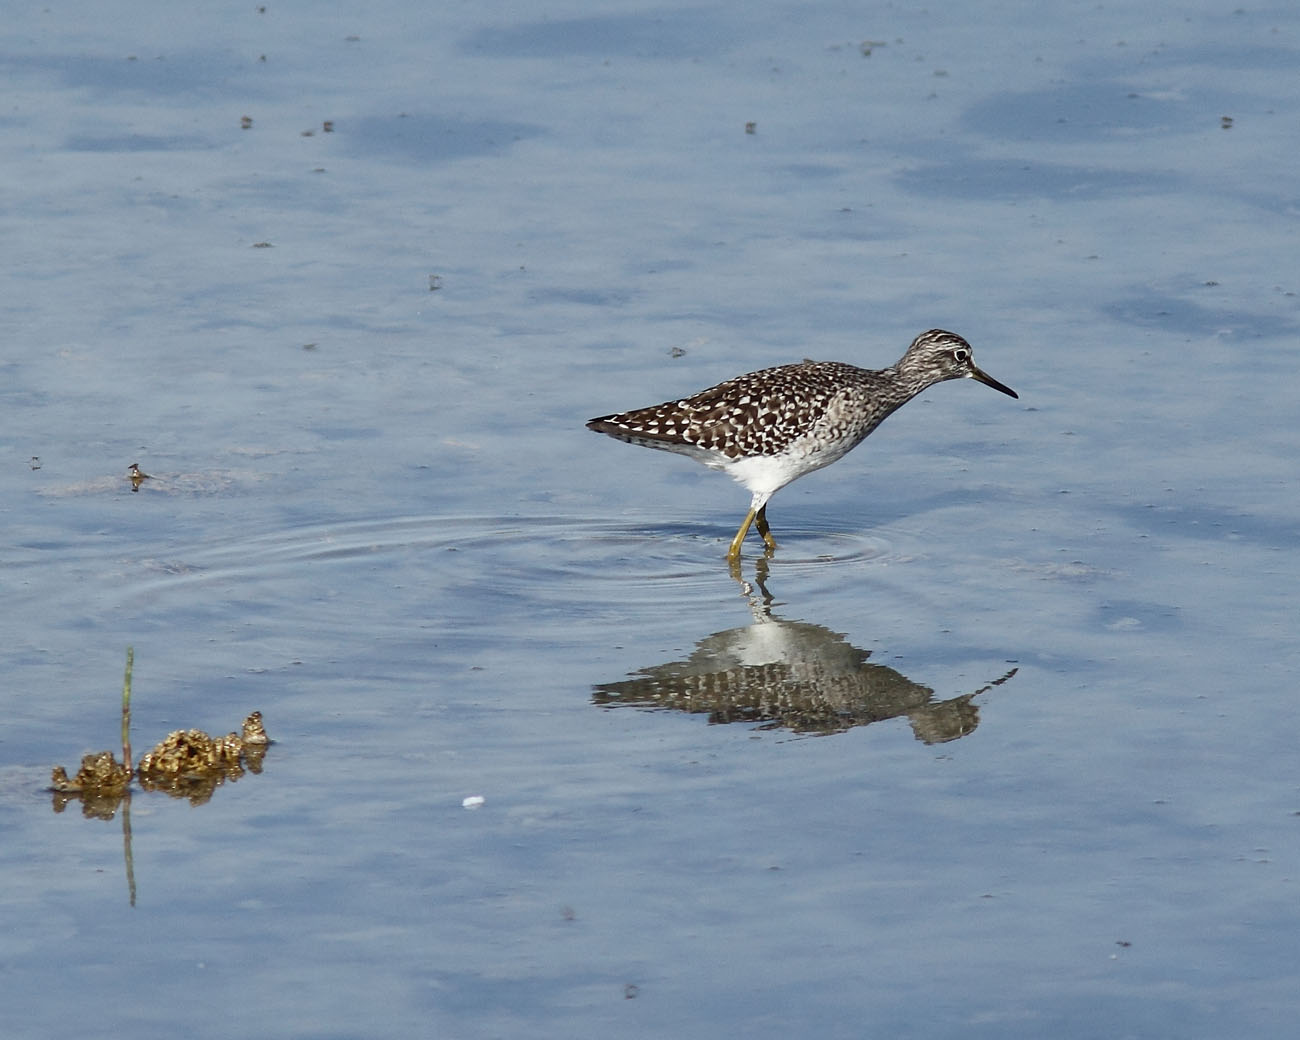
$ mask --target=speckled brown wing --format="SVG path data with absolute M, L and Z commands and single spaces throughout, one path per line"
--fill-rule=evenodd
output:
M 735 378 L 686 398 L 636 410 L 599 417 L 587 423 L 589 428 L 631 443 L 688 454 L 719 454 L 732 459 L 743 456 L 779 454 L 817 422 L 839 390 L 841 370 L 853 367 L 831 362 L 806 362 L 769 368 Z

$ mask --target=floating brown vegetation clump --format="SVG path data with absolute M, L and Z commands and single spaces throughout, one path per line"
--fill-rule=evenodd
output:
M 255 773 L 260 773 L 269 740 L 264 729 L 260 712 L 254 712 L 244 720 L 241 734 L 231 733 L 218 738 L 196 729 L 175 731 L 141 758 L 136 773 L 142 789 L 152 791 L 162 791 L 176 797 L 186 797 L 195 805 L 208 801 L 216 788 L 228 780 L 233 782 L 243 776 L 246 768 Z
M 68 793 L 91 791 L 109 793 L 125 789 L 130 780 L 130 771 L 117 761 L 111 750 L 84 755 L 76 777 L 70 780 L 64 767 L 55 766 L 52 775 L 52 785 L 55 790 Z
M 56 812 L 61 812 L 71 800 L 81 798 L 84 816 L 111 820 L 127 790 L 131 776 L 130 771 L 116 759 L 110 750 L 84 755 L 76 777 L 69 778 L 64 766 L 54 766 L 51 786 L 54 793 L 54 807 Z
M 260 774 L 270 740 L 266 733 L 260 712 L 255 711 L 244 720 L 241 733 L 215 737 L 197 729 L 175 731 L 143 756 L 134 772 L 116 760 L 112 752 L 106 751 L 84 756 L 78 773 L 71 779 L 62 765 L 53 768 L 51 787 L 55 794 L 55 811 L 61 811 L 72 798 L 81 798 L 85 815 L 110 819 L 128 790 L 132 775 L 137 779 L 142 789 L 187 798 L 195 805 L 208 801 L 218 786 L 241 778 L 246 771 Z
M 134 775 L 146 791 L 162 791 L 173 796 L 189 798 L 194 805 L 205 803 L 220 784 L 243 777 L 245 770 L 260 774 L 269 741 L 259 710 L 253 712 L 243 721 L 242 732 L 215 738 L 198 729 L 177 730 L 141 758 L 138 770 L 133 770 L 130 734 L 132 676 L 134 659 L 133 648 L 128 645 L 122 697 L 121 729 L 124 764 L 118 762 L 109 750 L 85 756 L 75 778 L 70 779 L 63 766 L 55 766 L 52 773 L 55 812 L 62 812 L 72 798 L 82 799 L 84 815 L 111 819 L 125 798 L 129 806 L 130 782 Z
M 109 750 L 84 756 L 76 776 L 71 779 L 62 765 L 53 767 L 51 785 L 54 812 L 61 814 L 74 799 L 81 802 L 83 817 L 109 821 L 120 814 L 123 835 L 124 865 L 130 905 L 137 904 L 131 821 L 131 780 L 136 779 L 145 791 L 161 791 L 171 796 L 188 798 L 194 806 L 208 802 L 219 785 L 241 778 L 246 770 L 259 774 L 270 742 L 260 712 L 254 711 L 243 720 L 242 731 L 215 738 L 198 729 L 177 730 L 139 759 L 138 769 L 132 769 L 131 724 L 131 704 L 134 649 L 128 645 L 121 706 L 122 763 Z

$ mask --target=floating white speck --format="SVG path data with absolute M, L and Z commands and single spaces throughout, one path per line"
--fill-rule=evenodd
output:
M 485 797 L 481 795 L 474 795 L 463 798 L 462 807 L 466 809 L 477 809 L 485 803 Z

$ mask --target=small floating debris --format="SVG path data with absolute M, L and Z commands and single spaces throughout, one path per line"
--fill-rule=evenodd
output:
M 462 807 L 466 809 L 477 809 L 485 804 L 485 797 L 481 795 L 474 795 L 463 798 Z
M 143 472 L 140 468 L 138 463 L 133 463 L 128 466 L 127 475 L 128 480 L 132 483 L 132 491 L 137 493 L 143 481 L 152 479 L 151 475 Z
M 264 728 L 262 715 L 260 711 L 254 711 L 244 719 L 241 736 L 244 745 L 264 746 L 269 745 L 271 741 Z

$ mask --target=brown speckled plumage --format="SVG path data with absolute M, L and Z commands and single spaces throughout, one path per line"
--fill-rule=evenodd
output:
M 777 490 L 801 476 L 836 461 L 867 437 L 887 416 L 932 384 L 954 378 L 974 378 L 1011 396 L 1018 395 L 974 366 L 970 344 L 952 332 L 933 329 L 918 336 L 895 366 L 875 371 L 843 363 L 808 361 L 761 370 L 726 381 L 690 397 L 632 411 L 598 417 L 587 422 L 588 428 L 628 442 L 691 456 L 709 466 L 726 471 L 753 493 L 751 508 L 727 555 L 734 559 L 752 521 L 770 548 L 775 546 L 765 521 L 766 503 Z
M 818 417 L 826 414 L 834 398 L 850 389 L 862 375 L 873 374 L 838 362 L 805 362 L 766 369 L 723 382 L 689 398 L 591 420 L 587 426 L 614 437 L 647 446 L 693 454 L 692 449 L 716 453 L 728 459 L 781 453 L 812 428 Z

